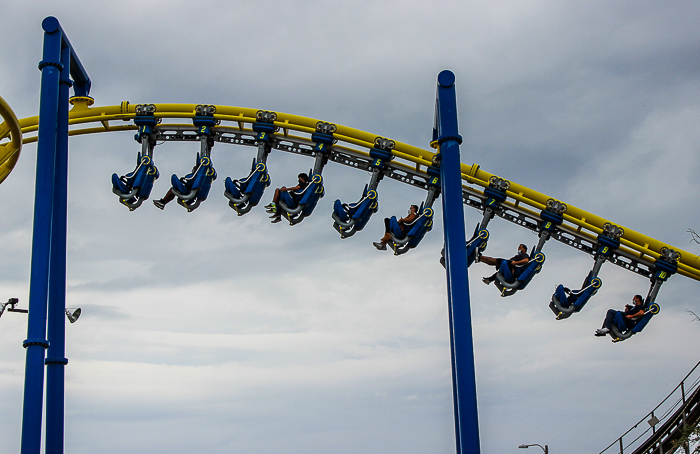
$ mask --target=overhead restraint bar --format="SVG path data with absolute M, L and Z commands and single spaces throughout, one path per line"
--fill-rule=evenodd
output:
M 596 251 L 594 255 L 594 265 L 592 270 L 588 274 L 584 280 L 580 290 L 571 290 L 565 287 L 561 284 L 556 287 L 549 306 L 556 316 L 557 320 L 565 319 L 569 317 L 574 313 L 580 312 L 585 305 L 597 292 L 602 286 L 602 281 L 598 275 L 603 264 L 620 246 L 620 238 L 625 234 L 623 229 L 610 223 L 606 223 L 601 234 L 597 237 Z
M 196 128 L 200 143 L 200 150 L 197 154 L 196 163 L 191 172 L 180 179 L 174 173 L 171 178 L 172 190 L 177 199 L 179 204 L 190 212 L 196 209 L 207 198 L 212 182 L 218 177 L 211 161 L 211 150 L 215 142 L 214 137 L 216 133 L 213 129 L 217 122 L 213 116 L 216 112 L 216 107 L 212 105 L 197 105 L 195 109 L 196 115 L 193 119 L 193 123 Z
M 113 193 L 119 196 L 119 201 L 132 211 L 139 207 L 149 197 L 155 180 L 159 178 L 159 172 L 153 161 L 153 151 L 156 144 L 156 134 L 154 130 L 159 121 L 154 115 L 157 107 L 153 104 L 136 105 L 137 116 L 133 119 L 138 129 L 134 139 L 141 144 L 141 149 L 137 156 L 137 164 L 134 171 L 120 177 L 115 172 L 112 176 Z
M 432 206 L 434 202 L 440 194 L 440 169 L 437 167 L 429 166 L 426 171 L 430 178 L 428 184 L 428 191 L 425 202 L 422 203 L 418 211 L 421 214 L 410 224 L 406 224 L 403 229 L 399 228 L 395 217 L 394 216 L 389 224 L 393 226 L 390 230 L 391 240 L 390 244 L 393 248 L 395 255 L 402 255 L 418 245 L 428 231 L 432 230 L 434 213 Z
M 334 209 L 332 216 L 334 222 L 333 226 L 340 234 L 342 239 L 347 238 L 362 230 L 368 222 L 372 214 L 378 212 L 378 194 L 377 189 L 379 182 L 383 179 L 386 166 L 393 158 L 391 151 L 395 146 L 395 142 L 386 138 L 378 137 L 375 140 L 375 145 L 369 152 L 370 156 L 373 160 L 370 165 L 371 175 L 369 184 L 365 185 L 362 195 L 359 201 L 353 204 L 343 204 L 338 198 L 334 204 Z
M 273 136 L 277 129 L 273 124 L 277 117 L 276 112 L 262 111 L 257 112 L 256 121 L 252 126 L 253 131 L 257 133 L 256 138 L 258 150 L 257 156 L 253 161 L 249 175 L 241 180 L 233 180 L 229 177 L 226 178 L 224 195 L 229 201 L 229 206 L 235 210 L 239 216 L 247 213 L 261 201 L 264 191 L 271 183 L 267 168 L 267 158 L 271 151 L 274 138 Z
M 334 124 L 319 121 L 316 125 L 316 132 L 312 134 L 311 138 L 315 145 L 313 149 L 313 155 L 315 159 L 314 166 L 309 173 L 310 182 L 306 187 L 299 191 L 294 193 L 286 192 L 281 193 L 276 209 L 280 211 L 282 215 L 286 217 L 291 225 L 296 225 L 312 214 L 320 198 L 325 195 L 323 183 L 322 171 L 328 160 L 334 140 L 333 135 L 338 127 Z
M 660 312 L 660 306 L 655 302 L 661 286 L 669 277 L 677 272 L 677 263 L 681 256 L 679 252 L 665 247 L 661 249 L 661 256 L 655 260 L 653 275 L 650 280 L 651 284 L 648 294 L 644 302 L 644 314 L 635 320 L 633 325 L 622 331 L 613 323 L 610 329 L 610 335 L 614 342 L 618 342 L 623 341 L 640 332 L 647 326 L 651 318 Z

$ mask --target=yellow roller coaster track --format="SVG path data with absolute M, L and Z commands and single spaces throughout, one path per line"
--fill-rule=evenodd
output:
M 575 207 L 567 203 L 567 208 L 561 228 L 587 237 L 593 242 L 606 223 L 612 223 L 624 229 L 620 250 L 650 263 L 661 256 L 661 249 L 665 247 L 680 252 L 681 257 L 678 263 L 678 274 L 700 281 L 700 262 L 697 256 Z M 70 135 L 76 135 L 133 130 L 138 129 L 131 121 L 135 116 L 135 105 L 125 101 L 118 106 L 92 107 L 92 98 L 75 97 L 70 100 L 73 107 L 70 112 Z M 12 139 L 0 147 L 0 182 L 6 178 L 18 159 L 22 143 L 31 143 L 37 141 L 38 117 L 25 118 L 18 121 L 7 104 L 0 97 L 0 113 L 5 121 L 0 127 L 0 141 Z M 506 206 L 523 210 L 537 217 L 551 197 L 518 184 L 511 181 Z M 368 156 L 368 150 L 374 146 L 377 135 L 336 124 L 337 130 L 333 137 L 339 141 L 333 148 Z M 214 117 L 221 122 L 216 128 L 250 132 L 259 109 L 224 106 L 217 106 Z M 274 123 L 282 137 L 308 140 L 308 136 L 316 130 L 317 119 L 276 112 L 278 118 Z M 396 164 L 412 168 L 420 172 L 432 163 L 434 152 L 396 141 L 392 153 Z M 483 170 L 477 164 L 469 165 L 462 164 L 463 188 L 483 193 L 482 188 L 488 187 L 490 178 L 494 175 Z M 195 116 L 196 104 L 156 104 L 155 116 L 162 120 L 190 119 Z M 170 126 L 176 123 L 166 123 Z

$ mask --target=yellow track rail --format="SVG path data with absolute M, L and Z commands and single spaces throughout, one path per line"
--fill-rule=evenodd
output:
M 72 98 L 71 102 L 74 106 L 70 112 L 70 135 L 76 135 L 129 130 L 135 130 L 136 126 L 131 121 L 135 116 L 135 106 L 126 101 L 117 106 L 91 107 L 92 98 Z M 624 229 L 624 235 L 621 239 L 621 250 L 650 262 L 658 258 L 663 246 L 682 253 L 678 265 L 678 274 L 700 281 L 700 261 L 697 256 L 617 224 Z M 584 235 L 594 241 L 596 236 L 602 232 L 604 223 L 612 222 L 568 204 L 568 208 L 564 216 L 564 229 Z M 509 206 L 530 211 L 536 217 L 551 197 L 512 182 L 507 195 L 516 202 L 506 202 Z M 216 106 L 215 118 L 221 121 L 221 127 L 249 131 L 259 109 L 224 106 Z M 367 155 L 378 135 L 336 124 L 337 130 L 333 137 L 344 144 L 335 146 Z M 413 167 L 419 171 L 431 164 L 434 152 L 396 141 L 392 152 L 397 163 Z M 320 120 L 277 112 L 276 126 L 280 128 L 280 137 L 298 137 L 289 134 L 301 133 L 306 137 L 315 131 L 316 123 Z M 195 116 L 195 104 L 156 104 L 155 116 L 163 120 L 189 119 Z M 493 174 L 481 170 L 477 164 L 469 166 L 462 163 L 462 175 L 464 187 L 481 192 L 481 188 L 486 187 Z M 18 120 L 24 143 L 35 142 L 38 128 L 38 116 Z M 6 121 L 0 127 L 0 140 L 8 135 L 8 131 L 12 131 L 13 123 L 6 116 L 7 111 L 17 122 L 8 106 L 0 98 L 0 113 Z M 9 161 L 1 159 L 11 151 L 0 150 L 0 182 L 4 176 L 1 172 Z M 17 148 L 14 160 L 19 156 L 19 147 L 11 145 Z

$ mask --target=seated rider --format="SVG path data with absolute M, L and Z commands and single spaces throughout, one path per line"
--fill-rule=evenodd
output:
M 165 205 L 171 202 L 175 197 L 172 187 L 171 187 L 164 196 L 163 198 L 157 200 L 153 200 L 154 205 L 159 209 L 164 210 Z M 192 169 L 189 175 L 194 174 L 199 166 L 198 162 Z M 179 180 L 186 184 L 186 177 L 181 177 Z
M 517 249 L 518 253 L 507 261 L 510 270 L 513 277 L 517 279 L 527 266 L 530 258 L 527 252 L 527 246 L 523 244 L 520 244 Z M 484 263 L 490 266 L 495 266 L 497 272 L 491 276 L 482 278 L 482 281 L 487 285 L 495 281 L 498 271 L 500 268 L 502 263 L 507 260 L 500 258 L 494 258 L 486 256 L 482 256 L 477 253 L 476 261 Z
M 385 235 L 381 238 L 379 242 L 373 242 L 373 245 L 379 250 L 385 250 L 387 249 L 386 245 L 391 241 L 391 223 L 392 219 L 397 222 L 402 232 L 406 233 L 406 227 L 415 221 L 418 216 L 419 207 L 416 205 L 411 205 L 407 217 L 396 220 L 395 215 L 391 218 L 384 218 L 385 226 Z
M 305 172 L 298 175 L 298 185 L 294 187 L 283 187 L 275 189 L 272 202 L 265 207 L 268 213 L 272 213 L 271 220 L 272 223 L 277 223 L 281 221 L 281 211 L 276 209 L 282 192 L 290 192 L 292 199 L 298 202 L 295 192 L 302 191 L 308 186 L 310 181 L 308 176 Z
M 625 311 L 618 311 L 610 308 L 607 312 L 602 328 L 595 331 L 595 336 L 604 336 L 609 333 L 613 322 L 620 332 L 623 332 L 634 327 L 639 319 L 644 315 L 644 301 L 642 296 L 638 294 L 633 297 L 633 305 L 626 304 Z

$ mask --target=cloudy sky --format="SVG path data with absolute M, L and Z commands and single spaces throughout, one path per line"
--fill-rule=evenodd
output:
M 438 262 L 442 240 L 440 219 L 418 248 L 397 258 L 370 245 L 382 235 L 382 217 L 402 213 L 426 194 L 388 179 L 380 184 L 380 211 L 362 233 L 341 242 L 330 218 L 333 200 L 356 201 L 369 175 L 330 163 L 324 172 L 327 193 L 313 216 L 297 226 L 271 225 L 261 208 L 238 218 L 222 195 L 225 176 L 245 177 L 255 150 L 218 144 L 212 154 L 219 176 L 207 201 L 192 214 L 172 203 L 162 212 L 148 203 L 131 214 L 111 192 L 110 174 L 131 172 L 138 147 L 130 132 L 71 138 L 67 305 L 84 308 L 81 320 L 67 327 L 66 450 L 72 453 L 453 453 L 454 435 L 445 276 Z M 184 2 L 172 1 L 13 2 L 3 6 L 0 94 L 21 118 L 38 114 L 43 17 L 54 15 L 59 19 L 91 77 L 96 104 L 183 102 L 251 107 L 318 118 L 427 148 L 432 128 L 436 77 L 445 68 L 456 73 L 462 160 L 670 244 L 697 253 L 686 230 L 700 227 L 696 206 L 700 135 L 700 6 L 697 2 L 605 1 L 345 1 Z M 546 266 L 525 291 L 505 299 L 479 281 L 492 270 L 476 264 L 470 272 L 482 452 L 517 453 L 519 443 L 548 444 L 552 453 L 598 453 L 652 409 L 699 360 L 700 326 L 685 309 L 700 313 L 696 282 L 676 276 L 663 286 L 658 300 L 663 310 L 640 335 L 618 344 L 592 336 L 609 307 L 619 307 L 649 287 L 646 280 L 610 265 L 602 267 L 603 288 L 581 314 L 557 322 L 547 305 L 556 284 L 579 285 L 594 261 L 554 242 L 546 246 Z M 0 187 L 0 299 L 15 297 L 27 305 L 36 145 L 27 145 L 13 174 Z M 21 424 L 26 316 L 6 312 L 0 321 L 0 452 L 18 452 Z M 155 148 L 161 175 L 152 195 L 164 194 L 171 174 L 189 171 L 197 147 L 168 143 Z M 519 242 L 534 244 L 536 236 L 498 219 L 490 225 L 489 255 L 511 256 Z M 268 159 L 273 186 L 289 185 L 312 161 L 277 152 Z M 468 208 L 464 214 L 469 231 L 481 214 Z

